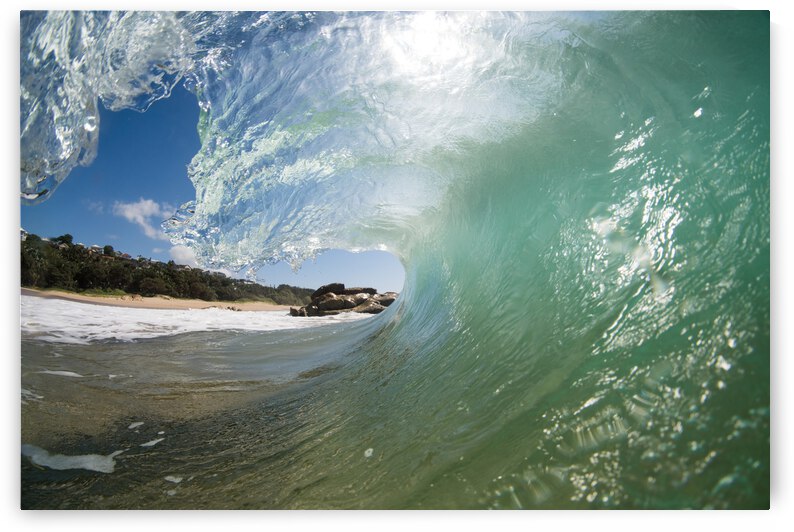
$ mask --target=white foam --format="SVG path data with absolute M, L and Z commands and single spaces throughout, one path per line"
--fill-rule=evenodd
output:
M 98 305 L 55 299 L 49 299 L 33 296 L 21 295 L 21 329 L 24 336 L 52 342 L 84 344 L 104 340 L 132 341 L 140 339 L 202 331 L 231 330 L 269 331 L 322 326 L 345 321 L 370 318 L 367 314 L 346 313 L 335 316 L 307 318 L 290 317 L 285 311 L 233 311 L 221 308 L 177 310 L 130 308 Z
M 164 480 L 177 484 L 182 482 L 183 478 L 184 477 L 178 476 L 169 475 L 164 477 Z
M 21 391 L 21 395 L 22 399 L 21 400 L 22 404 L 27 404 L 27 401 L 39 401 L 45 398 L 44 397 L 22 387 Z
M 81 378 L 84 376 L 70 371 L 52 370 L 44 370 L 36 373 L 44 374 L 48 374 L 52 375 L 69 377 L 76 378 Z
M 116 451 L 108 455 L 101 455 L 95 454 L 70 456 L 57 454 L 51 454 L 46 450 L 31 444 L 22 444 L 22 455 L 28 457 L 33 464 L 57 470 L 82 469 L 104 473 L 113 473 L 115 466 L 115 457 L 125 451 Z

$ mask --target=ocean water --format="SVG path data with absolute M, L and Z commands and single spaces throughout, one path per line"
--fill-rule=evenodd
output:
M 282 259 L 297 264 L 327 248 L 392 251 L 406 267 L 405 290 L 387 312 L 369 319 L 291 330 L 177 330 L 151 338 L 79 336 L 82 345 L 22 330 L 22 502 L 28 508 L 762 508 L 769 506 L 770 446 L 770 153 L 769 16 L 768 12 L 426 13 L 23 13 L 21 17 L 21 184 L 23 202 L 44 202 L 75 165 L 90 163 L 97 150 L 98 100 L 111 109 L 145 109 L 181 82 L 198 98 L 201 147 L 187 170 L 197 195 L 163 226 L 174 242 L 191 246 L 206 266 L 245 269 Z

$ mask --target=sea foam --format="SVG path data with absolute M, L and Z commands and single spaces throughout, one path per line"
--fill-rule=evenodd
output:
M 102 455 L 94 454 L 69 456 L 58 454 L 52 454 L 46 450 L 34 445 L 28 444 L 23 444 L 21 449 L 22 455 L 28 457 L 33 464 L 57 470 L 61 470 L 82 469 L 104 473 L 113 473 L 115 466 L 115 457 L 124 452 L 123 450 L 116 451 L 108 455 Z
M 21 295 L 21 330 L 25 337 L 52 342 L 85 344 L 91 342 L 112 340 L 127 341 L 201 331 L 267 331 L 293 329 L 328 325 L 339 322 L 370 318 L 372 316 L 351 313 L 334 316 L 313 318 L 309 320 L 293 318 L 282 311 L 233 311 L 219 308 L 178 310 L 148 309 L 105 306 Z

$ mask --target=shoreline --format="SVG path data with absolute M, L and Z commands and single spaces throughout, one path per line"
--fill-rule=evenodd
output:
M 259 302 L 217 301 L 208 301 L 193 299 L 180 299 L 161 296 L 146 297 L 129 295 L 123 296 L 103 296 L 87 295 L 59 290 L 44 290 L 20 287 L 20 294 L 48 299 L 58 299 L 82 303 L 118 307 L 169 310 L 182 310 L 215 308 L 245 311 L 289 311 L 290 306 Z

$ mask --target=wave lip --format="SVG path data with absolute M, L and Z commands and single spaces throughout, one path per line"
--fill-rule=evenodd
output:
M 100 12 L 80 11 L 58 12 L 21 11 L 20 85 L 21 197 L 23 202 L 32 204 L 46 200 L 76 165 L 89 166 L 96 156 L 99 128 L 98 101 L 111 110 L 132 109 L 143 111 L 156 100 L 169 96 L 172 89 L 192 63 L 193 39 L 181 25 L 176 14 L 165 12 Z

